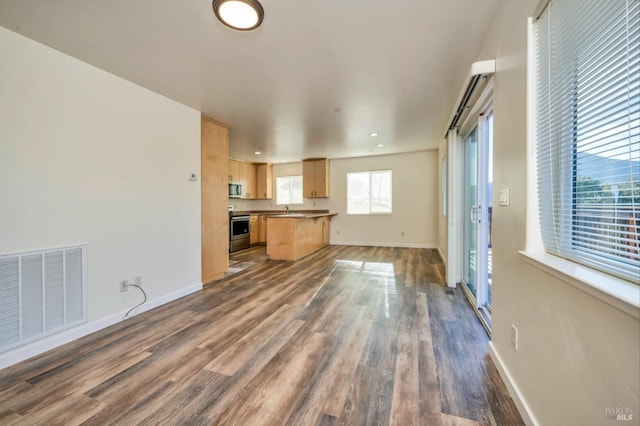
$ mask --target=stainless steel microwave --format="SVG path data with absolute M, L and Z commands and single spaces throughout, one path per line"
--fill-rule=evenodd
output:
M 242 194 L 242 184 L 238 183 L 229 183 L 229 198 L 241 198 Z

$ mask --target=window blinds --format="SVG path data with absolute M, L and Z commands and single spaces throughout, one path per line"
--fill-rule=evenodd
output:
M 552 0 L 535 25 L 535 124 L 538 171 L 538 190 L 542 238 L 547 251 L 639 283 L 640 277 L 640 0 Z

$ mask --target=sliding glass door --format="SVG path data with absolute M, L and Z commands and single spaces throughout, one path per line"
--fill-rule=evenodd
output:
M 463 162 L 464 166 L 463 193 L 463 284 L 467 289 L 471 301 L 478 310 L 486 324 L 490 327 L 492 290 L 492 263 L 491 240 L 492 202 L 493 176 L 492 177 L 493 112 L 489 109 L 483 114 L 479 115 L 476 125 L 463 137 Z
M 476 297 L 477 291 L 477 224 L 478 226 L 477 217 L 478 207 L 477 198 L 478 157 L 477 126 L 464 140 L 464 163 L 463 210 L 464 214 L 463 223 L 463 280 L 472 294 Z

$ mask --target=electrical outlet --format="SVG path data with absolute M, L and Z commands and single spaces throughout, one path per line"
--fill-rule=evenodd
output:
M 139 286 L 142 286 L 142 278 L 141 276 L 137 276 L 133 279 L 135 280 L 135 284 Z
M 119 284 L 120 292 L 125 292 L 127 289 L 128 284 L 128 280 L 121 280 Z
M 512 325 L 511 336 L 511 340 L 512 346 L 517 352 L 518 348 L 518 330 L 515 325 Z

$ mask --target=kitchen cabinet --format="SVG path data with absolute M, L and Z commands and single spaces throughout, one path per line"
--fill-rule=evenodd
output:
M 223 277 L 228 268 L 229 232 L 228 199 L 229 166 L 228 157 L 228 128 L 203 116 L 201 120 L 201 261 L 201 279 L 205 285 Z
M 324 198 L 329 197 L 329 160 L 325 158 L 313 159 L 303 160 L 303 196 L 306 198 Z
M 254 164 L 250 163 L 243 163 L 242 169 L 244 177 L 243 190 L 244 194 L 243 198 L 250 199 L 256 199 L 256 169 Z
M 272 181 L 272 164 L 265 163 L 255 164 L 256 172 L 256 199 L 273 199 L 272 190 L 273 186 Z
M 251 214 L 249 223 L 250 243 L 252 245 L 257 244 L 259 241 L 259 216 L 257 215 L 252 215 Z
M 267 240 L 267 215 L 260 215 L 259 218 L 259 235 L 258 242 L 261 243 L 266 244 Z
M 328 213 L 324 214 L 315 214 L 271 215 L 267 218 L 269 231 L 267 238 L 267 253 L 271 260 L 296 260 L 320 249 L 329 244 L 330 224 L 331 219 L 337 213 Z
M 241 176 L 241 168 L 242 162 L 236 160 L 230 159 L 229 160 L 229 164 L 228 168 L 229 172 L 229 182 L 240 183 Z
M 248 199 L 256 199 L 256 171 L 255 166 L 251 163 L 230 159 L 228 160 L 229 166 L 229 174 L 228 178 L 229 182 L 240 183 L 242 186 L 242 196 L 239 198 Z
M 330 241 L 330 222 L 331 218 L 330 216 L 326 216 L 322 218 L 322 245 L 324 246 L 329 245 Z

